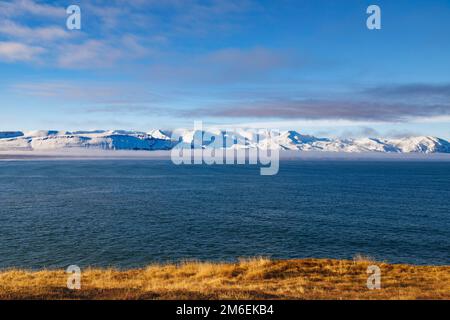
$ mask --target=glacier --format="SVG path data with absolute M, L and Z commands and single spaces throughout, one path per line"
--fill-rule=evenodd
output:
M 294 131 L 283 131 L 278 135 L 266 135 L 257 140 L 245 130 L 235 130 L 230 137 L 228 132 L 217 130 L 207 130 L 200 132 L 188 129 L 177 130 L 177 139 L 173 138 L 173 131 L 167 130 L 154 129 L 147 132 L 119 130 L 68 131 L 44 130 L 23 132 L 19 131 L 0 131 L 0 151 L 46 151 L 86 149 L 99 150 L 144 150 L 148 151 L 165 150 L 170 150 L 181 142 L 186 146 L 193 146 L 195 137 L 201 134 L 204 138 L 202 147 L 224 147 L 211 137 L 221 136 L 225 139 L 232 139 L 231 148 L 264 148 L 307 152 L 314 151 L 354 153 L 370 152 L 383 153 L 450 153 L 450 144 L 447 140 L 431 136 L 417 136 L 392 139 L 374 138 L 342 139 L 320 138 L 309 135 L 304 135 Z

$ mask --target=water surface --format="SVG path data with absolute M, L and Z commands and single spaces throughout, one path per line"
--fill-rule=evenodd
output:
M 139 267 L 153 262 L 178 261 L 182 259 L 231 260 L 241 257 L 262 255 L 277 258 L 350 258 L 359 253 L 392 263 L 450 264 L 450 162 L 376 161 L 283 161 L 277 176 L 260 176 L 257 166 L 175 166 L 169 161 L 123 160 L 59 161 L 16 161 L 0 162 L 0 268 L 17 267 L 31 268 L 81 266 Z

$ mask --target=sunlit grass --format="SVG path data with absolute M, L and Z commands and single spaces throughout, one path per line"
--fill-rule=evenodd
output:
M 369 258 L 360 256 L 352 260 L 324 260 L 315 259 L 293 260 L 272 260 L 264 258 L 242 259 L 235 263 L 219 263 L 187 261 L 176 264 L 156 264 L 140 269 L 127 270 L 103 269 L 82 269 L 81 290 L 69 290 L 66 286 L 68 274 L 63 270 L 44 270 L 36 272 L 20 270 L 6 270 L 0 273 L 0 299 L 450 299 L 450 266 L 427 266 L 393 265 L 375 261 Z M 375 264 L 381 268 L 381 290 L 368 290 L 366 284 L 368 275 L 367 266 Z

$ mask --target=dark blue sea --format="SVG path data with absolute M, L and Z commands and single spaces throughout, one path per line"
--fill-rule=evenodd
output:
M 59 161 L 0 161 L 0 267 L 53 268 L 71 265 L 92 266 L 139 267 L 154 262 L 174 262 L 186 259 L 232 261 L 240 257 L 265 256 L 275 258 L 351 258 L 358 254 L 393 263 L 432 264 L 450 264 L 450 162 L 376 161 L 282 161 L 277 176 L 260 176 L 257 166 L 175 166 L 168 160 L 119 160 Z

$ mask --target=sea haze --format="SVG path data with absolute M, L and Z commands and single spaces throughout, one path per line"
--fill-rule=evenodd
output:
M 176 166 L 167 160 L 105 160 L 0 161 L 0 268 L 21 267 L 37 269 L 63 267 L 74 264 L 81 267 L 92 266 L 138 267 L 154 262 L 178 261 L 188 259 L 231 261 L 240 257 L 265 256 L 276 258 L 349 258 L 361 254 L 392 263 L 437 264 L 450 264 L 450 161 L 340 161 L 282 160 L 277 176 L 259 176 L 259 166 Z

